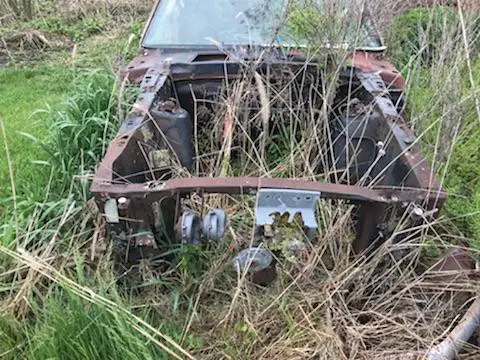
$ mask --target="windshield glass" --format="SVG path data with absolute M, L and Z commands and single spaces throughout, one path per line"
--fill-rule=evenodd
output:
M 145 34 L 143 46 L 147 48 L 152 48 L 166 46 L 196 46 L 220 44 L 225 45 L 264 45 L 299 46 L 306 44 L 306 40 L 302 40 L 302 35 L 298 33 L 298 26 L 291 26 L 292 16 L 286 17 L 287 13 L 292 14 L 289 0 L 161 0 Z M 377 47 L 381 46 L 377 38 L 371 35 L 371 31 L 363 24 L 359 27 L 357 21 L 351 21 L 345 35 L 341 40 L 337 38 L 334 42 L 347 43 L 355 43 L 355 47 Z M 328 16 L 317 13 L 305 21 L 317 21 L 321 18 L 328 20 Z M 293 13 L 299 14 L 303 17 L 304 9 L 296 9 Z M 296 1 L 297 5 L 303 1 Z

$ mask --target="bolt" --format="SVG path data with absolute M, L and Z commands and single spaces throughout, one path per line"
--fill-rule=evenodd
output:
M 421 208 L 417 207 L 415 207 L 412 212 L 412 215 L 419 218 L 424 216 L 424 212 Z
M 404 140 L 404 141 L 406 144 L 410 144 L 414 143 L 415 139 L 416 138 L 410 137 L 406 137 Z

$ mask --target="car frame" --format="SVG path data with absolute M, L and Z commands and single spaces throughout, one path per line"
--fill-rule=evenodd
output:
M 256 234 L 266 235 L 264 229 L 275 223 L 271 205 L 266 201 L 270 196 L 285 204 L 280 213 L 300 213 L 304 221 L 314 215 L 315 207 L 310 200 L 319 198 L 338 200 L 356 206 L 355 240 L 352 245 L 355 253 L 362 253 L 377 246 L 388 237 L 385 225 L 394 212 L 397 219 L 407 217 L 413 225 L 425 220 L 428 216 L 437 214 L 447 198 L 427 161 L 421 154 L 418 139 L 408 126 L 404 116 L 405 82 L 400 73 L 385 57 L 385 46 L 378 35 L 379 46 L 374 48 L 357 48 L 351 52 L 339 76 L 345 83 L 357 87 L 372 106 L 372 119 L 364 133 L 375 140 L 375 154 L 388 154 L 374 165 L 374 174 L 390 178 L 379 184 L 365 186 L 349 183 L 321 182 L 297 179 L 256 177 L 206 177 L 189 175 L 153 181 L 141 175 L 152 171 L 138 142 L 150 142 L 168 135 L 169 117 L 173 115 L 177 133 L 168 142 L 184 168 L 191 168 L 194 160 L 190 143 L 192 125 L 188 123 L 189 113 L 182 108 L 187 107 L 177 96 L 181 86 L 193 85 L 207 87 L 227 79 L 232 81 L 242 76 L 242 65 L 228 54 L 229 48 L 220 49 L 209 46 L 141 48 L 141 52 L 121 74 L 132 83 L 139 84 L 140 94 L 129 113 L 125 118 L 117 135 L 111 142 L 93 180 L 91 189 L 100 210 L 105 216 L 110 234 L 121 244 L 120 248 L 157 249 L 159 236 L 176 236 L 183 242 L 197 243 L 204 238 L 219 240 L 223 235 L 226 224 L 224 213 L 194 214 L 182 208 L 182 201 L 196 194 L 202 197 L 208 194 L 251 195 L 258 194 L 255 209 Z M 313 62 L 307 63 L 300 53 L 286 60 L 268 56 L 257 64 L 257 72 L 276 71 L 285 66 L 300 71 L 314 71 L 319 66 Z M 317 225 L 314 220 L 307 228 L 307 235 L 311 240 Z M 157 1 L 146 27 L 147 30 L 161 1 Z M 347 126 L 353 137 L 360 137 Z M 341 157 L 342 149 L 334 158 Z

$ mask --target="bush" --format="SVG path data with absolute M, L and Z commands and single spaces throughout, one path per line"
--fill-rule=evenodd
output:
M 411 59 L 419 57 L 424 65 L 429 65 L 432 61 L 444 47 L 446 42 L 457 38 L 461 34 L 460 21 L 458 14 L 453 9 L 445 7 L 436 7 L 432 10 L 421 8 L 415 8 L 410 10 L 395 18 L 387 35 L 387 43 L 389 46 L 390 57 L 400 66 L 406 67 Z
M 450 49 L 452 55 L 442 61 L 434 56 L 432 66 L 418 66 L 416 61 L 409 64 L 405 71 L 408 80 L 407 107 L 408 118 L 417 134 L 421 136 L 420 143 L 424 149 L 423 153 L 429 158 L 449 195 L 442 212 L 454 226 L 450 230 L 455 233 L 459 230 L 464 237 L 471 239 L 470 245 L 480 250 L 480 156 L 477 149 L 480 148 L 480 128 L 475 96 L 478 92 L 472 85 L 470 79 L 472 75 L 474 85 L 480 82 L 480 59 L 472 59 L 472 74 L 466 64 L 462 42 L 456 48 Z

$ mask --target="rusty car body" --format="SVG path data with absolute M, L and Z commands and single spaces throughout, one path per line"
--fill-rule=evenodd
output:
M 176 237 L 187 242 L 201 241 L 203 237 L 217 238 L 222 237 L 225 217 L 214 212 L 193 215 L 184 208 L 184 201 L 195 194 L 201 198 L 209 194 L 258 195 L 255 212 L 257 233 L 273 224 L 275 212 L 299 213 L 305 220 L 312 215 L 311 203 L 321 199 L 355 206 L 353 226 L 357 236 L 352 247 L 357 254 L 381 242 L 387 235 L 385 225 L 388 217 L 407 217 L 414 222 L 438 211 L 446 198 L 431 167 L 421 154 L 417 137 L 408 127 L 403 113 L 405 82 L 398 70 L 385 57 L 383 43 L 372 26 L 368 25 L 369 43 L 365 46 L 361 44 L 352 49 L 338 72 L 332 109 L 328 114 L 327 127 L 307 120 L 301 138 L 322 127 L 322 134 L 330 134 L 316 154 L 324 154 L 327 161 L 316 163 L 312 177 L 272 177 L 264 173 L 254 177 L 245 171 L 239 176 L 227 176 L 219 171 L 204 171 L 198 164 L 211 154 L 198 144 L 198 132 L 203 127 L 213 134 L 212 121 L 219 115 L 216 106 L 226 87 L 241 81 L 254 85 L 260 74 L 267 85 L 281 92 L 287 84 L 295 84 L 294 101 L 317 112 L 327 101 L 321 96 L 325 83 L 324 64 L 306 55 L 305 47 L 280 44 L 274 41 L 266 45 L 256 38 L 256 23 L 265 23 L 248 15 L 249 10 L 212 15 L 216 2 L 186 0 L 182 2 L 159 0 L 155 5 L 143 36 L 141 52 L 124 71 L 125 76 L 132 84 L 139 84 L 139 96 L 107 150 L 94 178 L 91 188 L 99 208 L 105 215 L 112 236 L 126 247 L 156 247 L 162 237 Z M 275 105 L 271 95 L 266 127 L 248 129 L 251 149 L 260 151 L 260 142 L 271 141 L 278 128 L 277 123 L 289 121 L 282 106 Z M 265 118 L 264 105 L 258 90 L 252 92 L 246 118 Z M 246 132 L 242 124 L 223 115 L 222 133 L 217 141 L 221 153 L 227 127 L 232 132 Z M 255 15 L 269 11 L 268 0 L 252 2 L 262 5 L 262 11 L 254 11 Z M 249 2 L 225 0 L 220 2 L 245 8 Z M 236 21 L 251 28 L 247 31 L 235 34 Z M 221 26 L 208 25 L 210 17 L 222 22 Z M 193 24 L 203 16 L 207 17 L 202 26 Z M 317 225 L 313 219 L 307 230 L 315 230 Z M 215 33 L 216 28 L 228 30 L 226 34 Z M 212 217 L 206 225 L 200 225 L 208 216 Z M 334 166 L 335 174 L 325 168 Z

